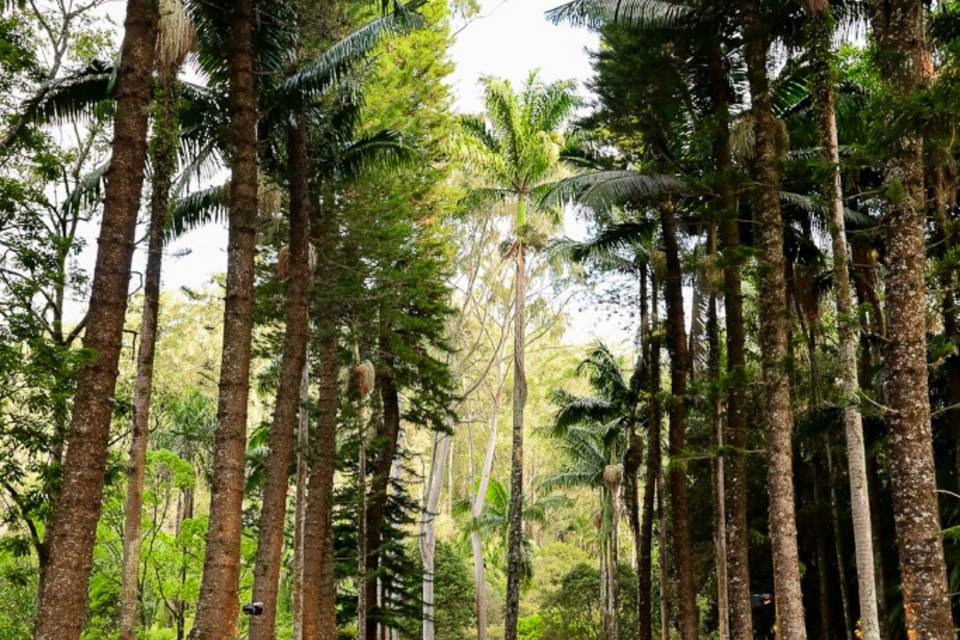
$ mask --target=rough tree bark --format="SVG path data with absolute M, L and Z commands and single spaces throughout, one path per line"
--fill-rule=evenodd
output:
M 890 433 L 889 464 L 906 631 L 909 639 L 940 640 L 954 637 L 940 529 L 928 394 L 928 370 L 926 356 L 924 209 L 923 138 L 915 132 L 900 132 L 890 143 L 893 152 L 886 165 L 885 188 L 889 198 L 884 218 L 887 252 L 887 269 L 885 277 L 887 326 L 886 343 L 886 400 Z M 875 41 L 882 54 L 878 61 L 881 73 L 893 95 L 908 99 L 924 87 L 931 70 L 924 25 L 924 3 L 919 0 L 877 0 L 871 3 L 871 19 Z
M 718 177 L 717 189 L 721 211 L 718 229 L 723 268 L 723 288 L 727 361 L 726 371 L 729 382 L 726 391 L 726 441 L 734 452 L 724 461 L 726 517 L 728 598 L 730 632 L 734 638 L 753 638 L 749 566 L 749 546 L 747 520 L 748 501 L 745 451 L 748 445 L 747 418 L 745 410 L 745 393 L 747 385 L 745 365 L 745 333 L 742 304 L 742 263 L 737 216 L 737 202 L 731 153 L 729 105 L 732 97 L 720 42 L 715 40 L 710 53 L 711 92 L 716 129 L 714 135 L 713 155 Z
M 833 287 L 838 317 L 838 335 L 842 376 L 841 389 L 844 406 L 844 422 L 848 465 L 861 623 L 864 640 L 879 640 L 880 635 L 869 493 L 862 417 L 859 407 L 859 378 L 857 358 L 857 319 L 854 311 L 849 272 L 849 253 L 847 249 L 836 115 L 835 75 L 833 68 L 831 47 L 833 27 L 828 0 L 802 0 L 810 22 L 809 50 L 815 67 L 814 86 L 819 123 L 824 142 L 824 159 L 832 169 L 823 189 L 830 211 L 830 230 L 833 253 Z
M 218 403 L 218 425 L 215 436 L 213 467 L 216 471 L 211 488 L 210 511 L 202 578 L 196 616 L 191 634 L 192 640 L 229 640 L 236 636 L 238 612 L 242 500 L 245 482 L 246 427 L 252 335 L 254 266 L 258 196 L 257 126 L 257 97 L 253 43 L 253 0 L 237 0 L 230 8 L 228 17 L 230 34 L 228 51 L 231 185 L 229 197 L 229 219 L 228 256 L 222 354 Z
M 301 115 L 288 132 L 289 227 L 286 260 L 287 297 L 285 303 L 285 331 L 279 383 L 271 428 L 259 525 L 258 545 L 254 568 L 253 601 L 264 603 L 263 615 L 250 617 L 249 640 L 272 640 L 275 636 L 276 609 L 291 461 L 296 437 L 297 418 L 300 410 L 300 390 L 306 358 L 308 323 L 308 301 L 310 278 L 309 255 L 309 233 L 306 128 Z
M 658 318 L 658 285 L 654 274 L 651 270 L 650 283 L 651 293 L 647 387 L 651 399 L 647 407 L 647 452 L 644 474 L 644 490 L 638 546 L 638 606 L 640 618 L 638 622 L 638 640 L 652 640 L 652 562 L 653 522 L 657 514 L 657 503 L 658 495 L 662 489 L 658 489 L 661 476 L 661 408 L 656 396 L 660 389 L 660 357 L 661 341 Z
M 779 200 L 780 182 L 780 157 L 784 145 L 782 124 L 773 116 L 767 73 L 767 37 L 763 30 L 760 3 L 756 0 L 740 0 L 745 38 L 745 54 L 752 107 L 754 146 L 751 166 L 755 187 L 753 203 L 759 249 L 760 298 L 766 302 L 760 307 L 760 331 L 767 434 L 766 445 L 768 462 L 769 528 L 773 557 L 774 586 L 779 636 L 785 640 L 805 640 L 806 636 L 797 541 L 792 455 L 793 416 L 790 401 L 790 382 L 787 367 L 787 305 L 785 288 L 782 219 Z
M 145 271 L 143 306 L 134 396 L 133 426 L 129 456 L 126 468 L 127 482 L 123 536 L 123 556 L 121 577 L 120 630 L 121 640 L 135 640 L 138 614 L 141 515 L 153 376 L 153 369 L 157 332 L 162 265 L 163 237 L 169 210 L 169 193 L 177 161 L 176 157 L 178 138 L 175 108 L 177 104 L 177 74 L 181 60 L 158 66 L 157 94 L 154 101 L 155 129 L 151 151 L 151 162 L 153 169 L 148 237 L 147 262 Z
M 146 158 L 150 79 L 157 35 L 158 7 L 151 0 L 129 0 L 117 80 L 113 151 L 108 177 L 83 347 L 95 355 L 80 371 L 63 469 L 62 487 L 55 505 L 47 547 L 47 562 L 39 591 L 34 639 L 39 640 L 77 640 L 84 624 L 90 570 L 109 445 L 110 427 L 134 242 Z
M 338 386 L 337 333 L 338 319 L 335 302 L 327 296 L 335 288 L 336 222 L 331 208 L 327 215 L 315 215 L 311 223 L 318 259 L 316 279 L 320 286 L 311 313 L 314 320 L 314 336 L 311 351 L 316 357 L 313 376 L 317 381 L 316 423 L 307 454 L 308 474 L 304 520 L 303 549 L 301 631 L 303 640 L 336 640 L 336 585 L 334 572 L 333 535 L 333 486 L 336 456 L 336 432 L 339 392 Z
M 521 196 L 518 201 L 517 224 L 518 239 L 515 247 L 516 275 L 514 288 L 515 302 L 514 333 L 514 371 L 511 472 L 508 514 L 507 582 L 504 640 L 516 640 L 519 611 L 520 584 L 523 561 L 523 526 L 522 515 L 524 498 L 523 493 L 523 442 L 524 412 L 527 396 L 527 386 L 525 370 L 525 352 L 526 248 L 523 236 L 526 224 L 525 214 L 526 204 L 525 196 Z
M 672 536 L 677 583 L 678 619 L 682 640 L 696 640 L 698 631 L 696 600 L 693 570 L 693 557 L 688 508 L 686 466 L 681 460 L 685 446 L 687 378 L 689 365 L 684 318 L 681 265 L 678 244 L 676 215 L 672 203 L 666 202 L 660 208 L 661 227 L 666 261 L 665 296 L 667 307 L 668 348 L 671 366 L 671 395 L 669 407 L 669 449 L 671 457 L 669 471 Z

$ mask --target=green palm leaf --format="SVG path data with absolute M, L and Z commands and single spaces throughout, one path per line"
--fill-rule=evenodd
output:
M 643 174 L 629 170 L 610 170 L 587 173 L 575 176 L 557 182 L 541 197 L 541 205 L 546 206 L 559 206 L 566 202 L 573 202 L 600 211 L 607 211 L 614 205 L 634 201 L 645 198 L 676 194 L 687 194 L 696 191 L 690 184 L 676 177 L 662 174 Z
M 599 29 L 605 25 L 613 23 L 646 28 L 672 26 L 692 15 L 692 8 L 679 3 L 662 0 L 572 0 L 546 12 L 547 19 L 556 24 L 565 22 L 575 26 L 583 26 L 594 29 Z
M 183 235 L 188 232 L 214 222 L 225 222 L 227 214 L 227 206 L 229 194 L 229 182 L 200 190 L 177 200 L 173 206 L 169 224 L 165 236 L 165 241 L 169 242 Z

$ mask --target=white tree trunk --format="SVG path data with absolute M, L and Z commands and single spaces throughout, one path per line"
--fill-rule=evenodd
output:
M 443 482 L 444 466 L 447 460 L 452 441 L 452 435 L 435 432 L 434 437 L 431 468 L 428 483 L 421 510 L 420 547 L 423 569 L 422 598 L 423 602 L 422 635 L 423 640 L 435 640 L 434 615 L 434 578 L 436 533 L 434 520 L 438 512 L 439 500 Z
M 472 500 L 471 518 L 478 518 L 482 513 L 493 465 L 496 446 L 498 421 L 502 399 L 502 390 L 506 375 L 506 368 L 501 358 L 497 356 L 497 381 L 491 404 L 490 415 L 488 422 L 488 436 L 483 465 L 476 493 Z M 475 601 L 477 621 L 478 640 L 487 640 L 486 600 L 485 595 L 485 576 L 482 552 L 482 541 L 480 532 L 475 530 L 471 535 L 471 543 L 474 567 L 475 591 Z

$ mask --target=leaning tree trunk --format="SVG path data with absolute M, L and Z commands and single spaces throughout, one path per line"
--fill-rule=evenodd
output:
M 758 257 L 760 282 L 759 295 L 764 302 L 760 309 L 761 356 L 764 386 L 767 439 L 769 510 L 769 530 L 773 555 L 774 586 L 779 634 L 785 640 L 805 640 L 806 635 L 797 539 L 792 457 L 793 416 L 790 401 L 790 382 L 787 367 L 787 307 L 784 274 L 783 227 L 779 200 L 780 182 L 780 157 L 784 141 L 783 125 L 773 116 L 767 74 L 767 41 L 762 31 L 759 1 L 741 0 L 745 34 L 745 53 L 752 105 L 751 116 L 753 122 L 754 146 L 751 162 L 753 177 L 756 187 L 753 206 L 759 247 Z
M 499 348 L 496 353 L 497 369 L 497 382 L 492 399 L 490 416 L 488 424 L 488 435 L 484 458 L 476 493 L 473 497 L 471 507 L 471 517 L 475 520 L 481 516 L 484 508 L 487 490 L 492 471 L 496 447 L 500 408 L 501 408 L 502 390 L 506 374 Z M 486 585 L 481 533 L 478 528 L 471 532 L 471 549 L 473 557 L 478 640 L 487 640 L 486 594 L 485 589 Z
M 835 81 L 830 49 L 833 29 L 828 0 L 804 0 L 804 7 L 809 15 L 810 33 L 809 49 L 816 68 L 814 79 L 818 114 L 824 142 L 824 158 L 831 168 L 829 179 L 825 183 L 825 193 L 830 209 L 830 229 L 833 252 L 833 286 L 838 318 L 838 337 L 842 378 L 841 386 L 848 465 L 862 635 L 864 640 L 879 640 L 880 636 L 869 492 L 862 417 L 859 407 L 859 379 L 857 359 L 857 318 L 854 311 L 849 272 L 849 255 L 846 240 L 842 184 L 839 163 L 839 148 L 835 106 L 836 102 Z
M 307 453 L 308 481 L 304 518 L 301 611 L 301 637 L 293 640 L 336 640 L 336 586 L 333 538 L 334 478 L 336 459 L 336 430 L 339 394 L 337 348 L 338 343 L 336 301 L 329 294 L 335 290 L 335 261 L 338 254 L 336 243 L 336 222 L 331 209 L 327 215 L 316 215 L 311 223 L 318 259 L 316 278 L 319 285 L 310 316 L 315 318 L 314 336 L 311 351 L 316 359 L 314 377 L 317 381 L 316 424 Z
M 923 137 L 915 132 L 900 133 L 889 142 L 893 150 L 886 167 L 885 191 L 898 194 L 888 202 L 883 224 L 886 229 L 887 269 L 885 278 L 887 322 L 886 349 L 886 400 L 891 438 L 889 463 L 907 637 L 934 640 L 954 637 L 940 528 L 930 416 L 926 340 L 925 287 Z M 880 70 L 892 94 L 908 99 L 925 86 L 931 63 L 925 40 L 924 3 L 919 0 L 877 0 L 870 5 L 875 42 L 883 53 Z
M 667 306 L 668 347 L 671 365 L 671 394 L 669 410 L 669 447 L 670 455 L 669 476 L 671 496 L 671 517 L 674 557 L 676 571 L 679 624 L 682 640 L 696 640 L 698 631 L 696 600 L 693 571 L 693 557 L 688 508 L 686 464 L 681 460 L 685 446 L 685 423 L 687 384 L 687 375 L 689 364 L 685 332 L 681 269 L 675 212 L 672 203 L 668 202 L 660 207 L 661 223 L 666 261 L 665 295 Z
M 748 445 L 746 402 L 745 332 L 742 305 L 742 262 L 737 215 L 737 197 L 735 192 L 729 127 L 731 90 L 718 38 L 712 45 L 710 56 L 711 89 L 716 129 L 714 136 L 714 160 L 719 181 L 717 188 L 721 210 L 718 233 L 723 260 L 723 289 L 726 338 L 726 373 L 729 381 L 726 390 L 726 440 L 732 452 L 724 462 L 728 595 L 730 632 L 733 638 L 753 638 L 749 561 L 749 545 L 747 519 L 748 496 L 746 458 L 744 454 Z
M 79 372 L 61 488 L 50 524 L 47 552 L 48 559 L 39 591 L 34 640 L 77 640 L 83 629 L 93 551 L 109 446 L 111 421 L 136 226 L 146 160 L 150 78 L 157 34 L 158 12 L 156 3 L 148 0 L 129 0 L 117 79 L 113 150 L 108 176 L 99 241 L 83 347 L 95 356 Z
M 133 425 L 130 452 L 126 468 L 127 482 L 123 536 L 123 556 L 121 577 L 120 628 L 120 640 L 135 640 L 138 614 L 141 515 L 148 435 L 161 280 L 163 241 L 169 206 L 169 194 L 173 176 L 176 170 L 178 134 L 175 109 L 177 105 L 177 72 L 181 62 L 177 59 L 174 64 L 159 65 L 158 91 L 155 101 L 155 130 L 151 153 L 153 173 L 147 261 L 145 273 L 142 318 L 134 395 Z
M 524 412 L 527 396 L 527 386 L 525 370 L 525 336 L 526 260 L 526 248 L 523 236 L 526 224 L 525 216 L 526 200 L 522 195 L 518 202 L 517 225 L 518 239 L 515 247 L 516 275 L 514 290 L 515 300 L 514 335 L 514 368 L 512 450 L 509 506 L 508 511 L 507 580 L 504 640 L 516 640 L 519 611 L 520 581 L 524 559 L 522 514 L 524 498 L 523 493 L 523 440 Z
M 266 473 L 262 498 L 257 551 L 254 568 L 253 601 L 263 603 L 263 614 L 250 619 L 249 640 L 273 640 L 275 633 L 276 610 L 290 470 L 296 435 L 298 415 L 300 411 L 300 393 L 307 348 L 309 279 L 309 234 L 306 127 L 301 116 L 288 132 L 289 224 L 286 259 L 287 296 L 285 305 L 286 323 L 279 386 L 277 390 L 267 458 L 265 463 Z
M 246 427 L 252 336 L 254 267 L 258 197 L 257 129 L 257 101 L 253 39 L 253 0 L 236 0 L 229 13 L 229 83 L 231 187 L 229 197 L 229 218 L 228 257 L 222 353 L 218 405 L 218 426 L 215 435 L 209 521 L 202 578 L 196 616 L 191 634 L 192 640 L 228 640 L 236 637 L 238 612 L 242 502 L 245 482 Z
M 661 410 L 657 395 L 660 389 L 660 332 L 658 326 L 658 284 L 651 270 L 651 294 L 647 381 L 647 390 L 651 399 L 647 406 L 647 454 L 644 473 L 644 489 L 638 546 L 637 588 L 638 592 L 638 640 L 652 640 L 652 608 L 653 604 L 652 581 L 652 561 L 653 523 L 658 511 L 655 500 L 662 491 L 660 487 L 661 467 Z M 665 547 L 661 545 L 661 550 L 665 551 Z

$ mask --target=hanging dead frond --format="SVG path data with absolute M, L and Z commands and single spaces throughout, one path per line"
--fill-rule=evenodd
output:
M 160 0 L 159 4 L 160 14 L 156 50 L 159 66 L 169 68 L 178 68 L 196 44 L 196 31 L 192 20 L 181 0 Z

